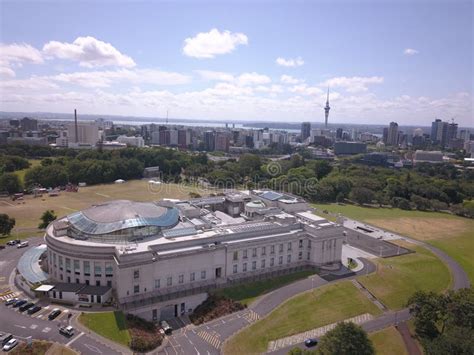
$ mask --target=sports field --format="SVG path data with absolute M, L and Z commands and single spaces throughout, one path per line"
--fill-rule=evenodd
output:
M 34 234 L 40 221 L 40 217 L 44 211 L 51 209 L 55 211 L 56 215 L 63 216 L 75 211 L 87 208 L 95 204 L 118 199 L 125 199 L 139 201 L 156 201 L 164 198 L 183 199 L 189 198 L 189 192 L 196 192 L 204 196 L 209 194 L 209 191 L 205 191 L 192 186 L 177 184 L 170 184 L 150 185 L 147 180 L 132 180 L 121 184 L 109 184 L 97 185 L 79 188 L 79 192 L 62 192 L 59 196 L 51 197 L 46 194 L 41 197 L 35 198 L 31 195 L 25 196 L 24 200 L 13 201 L 8 198 L 0 198 L 0 213 L 5 213 L 16 219 L 16 224 L 12 234 L 13 237 L 26 237 Z
M 331 204 L 327 205 L 313 205 L 320 210 L 325 210 L 331 213 L 340 213 L 345 216 L 371 224 L 390 231 L 416 239 L 424 241 L 444 251 L 453 258 L 458 261 L 467 273 L 472 283 L 474 284 L 474 244 L 474 220 L 456 216 L 445 213 L 413 211 L 407 211 L 398 209 L 380 208 L 370 208 L 351 205 L 344 205 Z

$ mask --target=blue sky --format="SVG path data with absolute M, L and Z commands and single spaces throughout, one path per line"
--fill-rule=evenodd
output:
M 1 2 L 0 95 L 0 110 L 70 112 L 76 107 L 83 113 L 162 116 L 169 110 L 171 117 L 225 120 L 322 121 L 326 87 L 330 86 L 331 122 L 386 123 L 394 119 L 401 124 L 428 125 L 436 117 L 448 120 L 453 118 L 462 125 L 473 126 L 473 8 L 472 1 L 450 1 L 311 1 L 155 2 L 70 1 L 56 2 Z

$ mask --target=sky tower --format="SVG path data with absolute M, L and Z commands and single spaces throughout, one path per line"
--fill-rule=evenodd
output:
M 329 102 L 329 88 L 328 86 L 327 97 L 326 106 L 324 107 L 325 115 L 325 128 L 327 128 L 328 124 L 328 118 L 330 109 Z

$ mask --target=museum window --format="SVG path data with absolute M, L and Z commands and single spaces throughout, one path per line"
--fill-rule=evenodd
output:
M 195 281 L 195 272 L 191 272 L 190 275 L 190 280 L 191 282 Z
M 261 255 L 264 256 L 266 255 L 266 247 L 264 247 L 266 246 L 262 247 Z
M 245 272 L 247 271 L 247 263 L 243 263 L 243 270 L 242 268 L 243 272 Z
M 299 241 L 299 248 L 303 248 L 303 241 L 301 238 Z
M 247 249 L 243 250 L 243 258 L 246 259 L 247 259 Z
M 56 253 L 55 255 L 53 252 L 53 262 L 55 268 L 57 265 Z
M 274 260 L 273 256 L 270 260 L 270 267 L 273 267 L 274 265 Z
M 301 260 L 302 260 L 303 256 L 303 253 L 300 251 L 298 254 L 298 259 Z
M 105 273 L 106 277 L 112 277 L 113 275 L 113 267 L 111 262 L 106 262 L 105 265 Z
M 62 272 L 63 268 L 63 257 L 61 256 L 59 256 L 59 268 Z
M 256 261 L 253 261 L 252 264 L 252 270 L 256 270 Z
M 71 260 L 68 258 L 66 258 L 66 272 L 69 273 L 71 272 Z
M 155 289 L 159 289 L 160 287 L 160 279 L 155 279 Z
M 184 276 L 182 273 L 180 276 L 179 274 L 178 282 L 179 284 L 183 284 L 184 282 Z
M 253 248 L 252 255 L 254 257 L 258 256 L 257 255 L 257 248 Z
M 140 292 L 139 289 L 139 285 L 134 285 L 134 292 L 135 294 Z
M 287 263 L 291 263 L 291 254 L 288 254 L 287 257 Z
M 83 261 L 83 265 L 84 275 L 86 276 L 90 276 L 90 262 L 88 261 Z
M 279 265 L 282 265 L 283 263 L 283 256 L 279 256 Z
M 238 251 L 234 251 L 233 254 L 233 259 L 234 261 L 238 260 Z
M 63 281 L 63 274 L 60 274 L 60 280 Z
M 100 263 L 96 262 L 94 262 L 94 273 L 95 277 L 101 277 L 102 275 L 102 268 Z
M 201 279 L 206 279 L 206 271 L 204 270 L 202 271 L 201 272 Z
M 139 270 L 134 270 L 134 279 L 138 279 L 139 277 Z
M 172 277 L 170 276 L 168 277 L 167 278 L 167 286 L 172 286 Z
M 265 259 L 262 259 L 261 262 L 261 267 L 262 269 L 265 268 Z
M 275 252 L 275 247 L 273 244 L 270 248 L 270 254 L 274 254 Z
M 311 240 L 308 240 L 308 249 L 311 249 Z
M 282 253 L 283 251 L 284 246 L 285 245 L 281 244 L 279 246 L 279 252 Z
M 292 250 L 292 243 L 290 242 L 289 241 L 287 250 L 290 251 Z
M 233 272 L 235 275 L 238 271 L 238 265 L 234 264 L 236 265 L 233 265 Z
M 112 287 L 112 282 L 113 281 L 109 280 L 107 282 L 107 287 L 111 287 L 110 288 Z M 86 284 L 89 284 L 89 282 L 90 281 L 86 280 Z
M 310 255 L 311 255 L 309 251 L 307 254 L 307 260 L 310 260 Z
M 74 271 L 76 275 L 80 275 L 80 262 L 79 260 L 75 260 L 73 261 L 74 267 Z

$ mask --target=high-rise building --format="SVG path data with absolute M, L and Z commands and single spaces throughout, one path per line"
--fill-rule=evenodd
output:
M 387 143 L 388 137 L 388 133 L 389 129 L 386 127 L 384 127 L 383 130 L 383 134 L 382 141 L 385 143 Z
M 342 139 L 343 131 L 343 129 L 341 128 L 337 128 L 336 133 L 336 139 Z
M 181 129 L 179 130 L 178 131 L 178 147 L 185 149 L 191 144 L 191 131 L 188 129 Z
M 457 134 L 458 124 L 453 122 L 449 123 L 448 122 L 447 131 L 446 144 L 448 144 L 453 140 L 457 138 Z
M 75 145 L 86 145 L 95 146 L 99 139 L 99 132 L 97 123 L 93 121 L 88 122 L 84 121 L 83 122 L 71 123 L 67 125 L 68 146 L 71 147 Z
M 31 119 L 27 117 L 25 117 L 21 120 L 20 125 L 21 123 L 21 129 L 24 131 L 37 131 L 38 129 L 38 121 L 35 119 Z
M 309 122 L 303 122 L 301 126 L 301 140 L 304 141 L 310 136 L 311 130 L 311 123 Z
M 328 118 L 330 109 L 329 102 L 329 86 L 328 88 L 327 95 L 327 99 L 325 109 L 324 107 L 325 115 L 325 128 L 327 128 L 328 124 Z
M 215 149 L 215 132 L 213 131 L 208 131 L 204 132 L 204 149 L 207 151 L 214 151 Z
M 217 132 L 215 136 L 215 150 L 218 151 L 228 152 L 229 150 L 229 144 L 230 140 L 229 135 L 225 132 Z
M 387 145 L 396 146 L 398 145 L 398 124 L 395 122 L 391 122 L 388 129 L 387 141 Z

